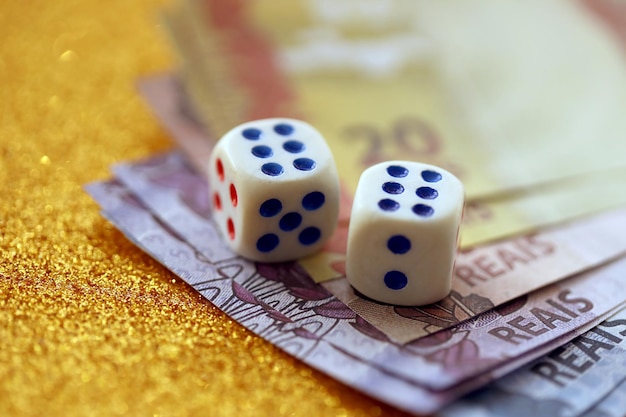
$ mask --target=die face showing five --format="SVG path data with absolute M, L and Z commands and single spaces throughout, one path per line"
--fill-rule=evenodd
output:
M 236 127 L 227 133 L 220 142 L 223 146 L 225 154 L 229 156 L 232 161 L 236 161 L 238 173 L 246 177 L 253 177 L 264 183 L 268 182 L 284 184 L 291 182 L 301 183 L 331 169 L 336 172 L 334 161 L 332 154 L 325 140 L 317 130 L 307 123 L 298 120 L 273 118 L 245 123 Z
M 354 288 L 369 298 L 386 303 L 398 305 L 422 305 L 435 302 L 446 296 L 450 291 L 452 270 L 458 242 L 458 232 L 464 204 L 464 192 L 462 184 L 454 175 L 438 167 L 431 165 L 407 161 L 388 161 L 368 168 L 361 176 L 355 196 L 350 223 L 346 266 L 348 279 Z
M 223 136 L 216 145 L 209 161 L 209 185 L 212 197 L 214 219 L 224 238 L 236 253 L 253 260 L 271 262 L 294 260 L 311 254 L 319 250 L 335 230 L 339 207 L 339 179 L 331 152 L 321 134 L 307 123 L 292 119 L 274 118 L 248 122 L 236 127 Z

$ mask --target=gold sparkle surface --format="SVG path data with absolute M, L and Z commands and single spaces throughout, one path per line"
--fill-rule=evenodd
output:
M 0 416 L 357 416 L 398 415 L 402 413 L 360 394 L 306 366 L 241 327 L 131 243 L 99 215 L 98 208 L 81 187 L 90 181 L 109 177 L 109 164 L 141 157 L 170 148 L 170 141 L 135 93 L 134 84 L 137 76 L 169 70 L 173 61 L 158 22 L 161 0 L 71 1 L 36 1 L 3 2 L 0 8 L 0 191 Z

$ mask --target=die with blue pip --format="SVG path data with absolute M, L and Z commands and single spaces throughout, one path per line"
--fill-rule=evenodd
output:
M 216 144 L 209 160 L 208 172 L 213 218 L 224 239 L 235 252 L 251 260 L 273 262 L 296 260 L 319 251 L 335 230 L 339 211 L 339 180 L 333 156 L 323 136 L 309 124 L 299 120 L 284 118 L 271 118 L 244 123 L 227 132 Z
M 451 173 L 437 166 L 409 161 L 390 161 L 377 164 L 364 171 L 360 177 L 354 199 L 349 226 L 346 265 L 347 278 L 353 287 L 364 296 L 384 303 L 409 306 L 430 304 L 443 298 L 450 292 L 452 273 L 458 244 L 459 230 L 464 204 L 464 189 L 462 183 Z

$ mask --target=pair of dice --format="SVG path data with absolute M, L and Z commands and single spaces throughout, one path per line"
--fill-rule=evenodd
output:
M 235 252 L 252 260 L 270 262 L 295 260 L 319 251 L 336 228 L 340 197 L 339 180 L 333 156 L 322 135 L 308 123 L 292 119 L 273 118 L 244 123 L 232 129 L 216 145 L 209 160 L 209 179 L 214 219 L 224 238 Z M 449 172 L 435 166 L 409 161 L 390 161 L 375 165 L 362 172 L 354 199 L 349 226 L 346 265 L 347 279 L 358 292 L 374 300 L 395 305 L 422 305 L 432 303 L 446 296 L 450 290 L 452 270 L 458 242 L 458 232 L 465 196 L 461 182 Z

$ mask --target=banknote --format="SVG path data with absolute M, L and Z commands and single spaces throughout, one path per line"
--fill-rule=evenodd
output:
M 579 417 L 623 417 L 626 409 L 626 381 L 624 381 L 619 385 L 598 403 L 584 413 Z
M 188 243 L 174 230 L 148 212 L 135 197 L 118 182 L 91 184 L 87 189 L 102 206 L 103 214 L 139 246 L 165 265 L 217 306 L 252 331 L 314 367 L 357 389 L 409 411 L 420 413 L 431 412 L 461 395 L 500 376 L 505 372 L 542 354 L 553 343 L 564 343 L 597 323 L 624 299 L 613 286 L 623 287 L 625 260 L 616 262 L 590 275 L 573 279 L 567 294 L 554 303 L 555 291 L 546 291 L 530 301 L 521 300 L 499 312 L 500 316 L 539 314 L 544 320 L 557 320 L 548 311 L 536 307 L 547 303 L 557 305 L 557 314 L 573 314 L 562 318 L 567 324 L 549 335 L 538 335 L 526 348 L 500 353 L 500 358 L 481 357 L 498 345 L 488 338 L 471 339 L 473 325 L 465 329 L 461 338 L 446 335 L 432 335 L 416 344 L 404 346 L 395 345 L 321 287 L 313 282 L 294 264 L 270 265 L 254 264 L 225 253 L 223 259 L 210 260 Z M 446 378 L 446 374 L 466 374 L 447 389 L 432 390 L 419 383 L 424 371 L 432 377 Z M 373 361 L 386 349 L 393 349 L 397 354 L 388 356 L 398 364 L 403 356 L 406 362 L 404 368 L 411 367 L 416 378 L 411 378 L 380 365 L 387 361 Z M 507 336 L 506 321 L 486 319 L 499 336 Z M 601 287 L 613 295 L 599 297 Z M 515 316 L 510 322 L 519 326 L 521 321 Z M 531 323 L 522 323 L 527 330 L 536 326 Z
M 626 123 L 620 112 L 626 102 L 626 64 L 616 37 L 581 2 L 536 0 L 525 2 L 483 0 L 469 4 L 459 1 L 436 2 L 397 0 L 383 4 L 346 1 L 340 7 L 328 8 L 326 2 L 310 1 L 239 2 L 234 5 L 216 0 L 184 0 L 166 14 L 165 23 L 183 61 L 188 63 L 184 78 L 192 80 L 189 90 L 213 134 L 219 136 L 234 125 L 256 118 L 280 115 L 298 115 L 317 126 L 327 138 L 339 164 L 338 168 L 349 189 L 353 191 L 362 169 L 382 159 L 416 159 L 450 169 L 465 183 L 469 199 L 520 187 L 624 165 L 623 157 Z M 554 21 L 559 21 L 559 30 L 554 30 Z
M 457 257 L 453 276 L 452 293 L 437 304 L 421 307 L 398 307 L 376 303 L 356 295 L 345 278 L 325 282 L 324 287 L 345 304 L 395 342 L 404 343 L 452 326 L 538 288 L 626 253 L 626 236 L 619 231 L 626 229 L 626 210 L 622 209 L 587 219 L 558 228 L 547 230 L 459 253 Z M 116 176 L 152 211 L 187 241 L 212 260 L 214 252 L 224 247 L 210 217 L 208 190 L 204 177 L 198 175 L 186 165 L 186 160 L 178 153 L 170 153 L 135 163 L 117 165 L 114 169 Z M 328 245 L 337 247 L 345 243 L 345 239 L 333 239 Z M 346 251 L 342 248 L 333 251 Z M 299 262 L 305 266 L 305 260 Z
M 613 403 L 623 391 L 622 387 L 626 382 L 626 311 L 622 310 L 598 326 L 567 344 L 538 359 L 444 409 L 439 415 L 448 417 L 463 416 L 487 417 L 506 415 L 511 417 L 532 415 L 538 417 L 574 417 L 590 411 L 604 403 L 604 407 L 615 409 Z M 621 399 L 622 407 L 619 415 L 623 417 L 625 401 Z
M 583 4 L 605 24 L 609 30 L 611 30 L 616 38 L 621 43 L 622 49 L 626 50 L 626 22 L 624 18 L 626 15 L 626 3 L 622 1 L 608 0 L 583 0 Z
M 577 218 L 592 213 L 626 204 L 626 169 L 604 171 L 568 179 L 529 190 L 519 191 L 513 194 L 468 202 L 463 220 L 461 238 L 461 247 L 466 248 L 482 243 L 538 229 L 556 223 Z M 212 146 L 215 140 L 202 125 L 189 102 L 189 97 L 179 79 L 171 76 L 158 76 L 141 80 L 139 84 L 140 91 L 154 112 L 184 152 L 198 172 L 206 175 L 206 162 Z M 306 267 L 312 275 L 321 280 L 341 276 L 332 265 L 343 262 L 345 252 L 335 249 L 326 252 L 306 262 Z M 351 199 L 352 193 L 346 188 L 346 205 Z M 602 197 L 588 199 L 590 195 Z M 345 232 L 346 226 L 338 230 Z M 344 211 L 349 211 L 349 207 L 344 207 Z
M 229 117 L 242 102 L 240 91 L 229 79 L 227 73 L 228 69 L 220 61 L 212 58 L 220 53 L 217 42 L 198 33 L 201 29 L 194 26 L 195 21 L 190 21 L 185 17 L 194 11 L 189 9 L 190 4 L 182 2 L 175 7 L 169 8 L 163 15 L 164 26 L 170 29 L 166 31 L 178 54 L 187 58 L 179 60 L 180 74 L 186 93 L 186 110 L 191 110 L 196 113 L 196 120 L 207 125 L 216 126 L 219 132 L 228 130 Z M 203 70 L 210 67 L 211 71 Z M 216 98 L 213 102 L 211 97 Z
M 197 189 L 197 185 L 205 185 L 202 181 L 184 166 L 184 159 L 175 154 L 165 154 L 158 158 L 152 158 L 141 164 L 123 164 L 113 168 L 119 179 L 169 227 L 209 259 L 229 258 L 234 256 L 219 237 L 208 217 L 207 201 L 201 197 L 206 188 Z M 371 323 L 392 342 L 402 345 L 441 329 L 450 327 L 494 306 L 490 301 L 470 293 L 454 308 L 449 301 L 437 305 L 419 309 L 384 306 L 364 300 L 360 303 L 350 299 L 350 306 L 358 315 Z M 591 240 L 592 230 L 597 231 L 600 224 L 593 222 L 582 230 L 574 227 L 562 236 L 548 235 L 539 237 L 538 245 L 553 248 L 560 247 L 561 253 L 570 255 L 572 259 L 566 258 L 561 261 L 551 261 L 549 266 L 565 264 L 567 269 L 590 254 L 584 248 L 578 247 L 578 254 L 567 244 L 569 240 L 579 241 L 582 236 L 595 250 L 606 244 L 606 251 L 614 245 L 615 241 Z M 263 301 L 273 305 L 280 305 L 284 298 L 275 299 L 274 289 L 282 284 L 285 288 L 280 291 L 292 291 L 296 294 L 303 292 L 300 288 L 316 288 L 305 273 L 293 267 L 279 273 L 269 267 L 262 267 L 265 276 L 275 276 L 269 298 Z M 423 369 L 417 380 L 440 388 L 470 377 L 466 374 L 432 376 Z M 347 305 L 343 293 L 351 290 L 345 279 L 325 283 L 326 294 L 332 294 Z M 496 362 L 512 352 L 507 342 L 502 345 L 502 355 L 496 347 L 497 343 L 491 342 L 488 355 Z M 526 274 L 531 276 L 549 265 L 539 265 L 531 269 L 518 271 L 517 279 L 509 285 L 515 287 L 515 281 L 522 281 Z M 530 290 L 520 286 L 515 297 L 496 281 L 497 292 L 507 294 L 509 300 Z M 496 250 L 480 252 L 480 258 L 507 250 L 505 245 Z M 488 329 L 481 325 L 481 330 L 473 331 L 473 337 L 480 339 Z M 525 351 L 536 347 L 531 341 L 520 347 Z M 385 354 L 380 363 L 384 366 L 390 362 L 390 354 Z M 546 290 L 549 295 L 557 291 L 558 285 Z M 501 316 L 497 314 L 487 321 L 494 322 Z M 443 308 L 454 313 L 446 317 Z M 468 259 L 475 259 L 477 248 Z M 606 259 L 601 252 L 596 252 L 600 259 Z M 480 366 L 474 366 L 473 372 L 481 371 Z M 463 266 L 461 255 L 456 264 Z M 295 283 L 291 274 L 300 278 Z M 401 372 L 406 361 L 402 359 Z M 516 246 L 524 247 L 517 241 Z M 426 340 L 425 345 L 433 345 Z M 369 354 L 376 349 L 368 349 Z M 609 225 L 614 226 L 615 222 L 611 221 Z M 378 313 L 374 317 L 372 311 Z
M 342 311 L 320 297 L 310 305 L 294 305 L 288 316 L 260 300 L 237 281 L 243 277 L 252 278 L 258 274 L 235 258 L 224 259 L 217 262 L 210 261 L 149 215 L 138 201 L 119 182 L 91 183 L 87 188 L 94 198 L 102 204 L 103 214 L 133 242 L 180 277 L 197 291 L 232 318 L 255 334 L 265 339 L 314 368 L 324 372 L 351 387 L 405 411 L 416 414 L 432 413 L 459 396 L 463 391 L 435 392 L 390 375 L 334 347 L 324 340 L 324 335 L 335 327 L 323 325 L 315 318 L 316 312 L 340 325 L 355 315 L 348 309 Z
M 601 275 L 617 273 L 625 264 L 618 260 L 616 265 L 602 267 L 598 270 L 543 288 L 446 330 L 432 334 L 420 339 L 400 344 L 391 341 L 375 350 L 353 350 L 354 355 L 394 374 L 436 390 L 450 389 L 473 378 L 497 378 L 526 363 L 530 357 L 537 357 L 559 346 L 598 323 L 598 321 L 562 315 L 560 308 L 565 300 L 575 299 L 600 304 L 607 302 L 612 306 L 623 306 L 622 295 L 608 301 L 601 288 L 598 294 L 587 298 L 586 288 L 590 288 L 592 280 Z M 552 322 L 548 324 L 544 319 L 549 318 L 565 318 L 563 323 Z M 518 330 L 527 325 L 533 328 L 529 334 Z M 584 298 L 576 298 L 576 294 L 584 294 Z M 606 313 L 603 309 L 601 317 Z
M 520 170 L 530 169 L 528 176 L 535 176 L 533 170 L 541 165 L 547 167 L 540 174 L 555 170 L 564 175 L 620 164 L 619 158 L 606 155 L 613 145 L 623 149 L 626 123 L 619 110 L 626 102 L 626 83 L 625 60 L 619 41 L 607 24 L 582 2 L 564 0 L 548 2 L 533 0 L 528 2 L 481 0 L 470 4 L 462 1 L 437 2 L 417 1 L 415 17 L 425 36 L 437 44 L 437 60 L 445 89 L 458 108 L 458 115 L 484 148 L 489 149 L 506 145 L 506 149 L 496 159 L 489 161 L 502 175 L 525 176 Z M 599 150 L 592 139 L 601 136 L 600 146 L 609 145 L 606 149 Z M 515 158 L 523 158 L 524 162 L 515 167 Z M 573 71 L 564 76 L 565 68 L 575 68 Z M 605 110 L 598 114 L 599 107 Z

